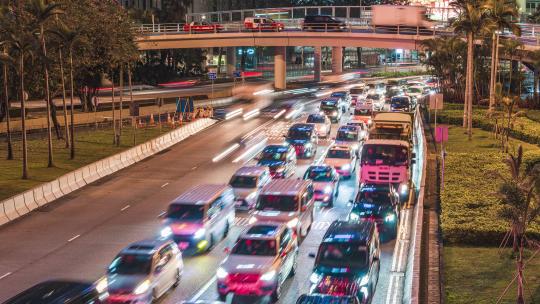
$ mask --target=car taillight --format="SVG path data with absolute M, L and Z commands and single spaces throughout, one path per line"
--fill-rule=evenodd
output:
M 358 290 L 358 285 L 353 281 L 347 278 L 338 278 L 327 276 L 320 281 L 318 285 L 318 292 L 322 293 L 336 296 L 340 296 L 356 294 Z

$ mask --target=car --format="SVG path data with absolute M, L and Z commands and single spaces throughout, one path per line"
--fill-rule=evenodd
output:
M 367 94 L 366 99 L 371 101 L 373 105 L 373 109 L 376 111 L 380 111 L 384 110 L 385 100 L 383 94 L 375 93 L 376 92 L 371 92 Z
M 405 95 L 411 97 L 413 102 L 415 103 L 425 95 L 424 86 L 409 86 L 405 91 Z
M 67 304 L 103 304 L 107 303 L 108 294 L 106 280 L 101 280 L 95 283 L 61 280 L 51 280 L 39 283 L 21 292 L 3 303 L 6 304 L 56 304 L 60 303 Z
M 352 113 L 353 119 L 362 120 L 366 124 L 371 126 L 373 111 L 374 106 L 370 99 L 365 99 L 358 103 L 357 103 Z
M 360 304 L 358 297 L 349 295 L 330 295 L 315 293 L 311 294 L 303 294 L 297 299 L 296 304 Z
M 262 190 L 253 213 L 248 222 L 250 224 L 269 221 L 285 223 L 301 240 L 306 237 L 310 230 L 314 219 L 314 195 L 313 184 L 311 180 L 291 179 L 276 179 L 265 186 Z
M 273 302 L 277 302 L 281 294 L 282 285 L 287 278 L 295 275 L 298 255 L 298 244 L 296 236 L 286 224 L 270 222 L 260 222 L 247 228 L 246 232 L 242 233 L 231 250 L 226 249 L 229 254 L 216 271 L 218 293 L 220 300 L 224 301 L 229 293 L 240 295 L 270 296 Z
M 331 16 L 325 15 L 309 15 L 304 18 L 302 26 L 302 31 L 316 31 L 320 30 L 325 31 L 343 31 L 347 29 L 347 25 L 343 22 Z
M 399 218 L 400 197 L 393 187 L 387 184 L 361 184 L 355 199 L 351 200 L 352 208 L 348 216 L 349 220 L 353 221 L 364 220 L 376 222 L 379 233 L 384 234 L 390 237 L 394 237 L 397 235 Z
M 370 222 L 354 222 L 338 220 L 332 223 L 323 237 L 317 253 L 310 253 L 309 256 L 315 258 L 313 271 L 310 277 L 311 287 L 309 292 L 341 296 L 346 295 L 358 297 L 362 303 L 370 303 L 376 288 L 380 267 L 380 242 L 378 232 L 374 223 Z
M 304 175 L 304 180 L 311 180 L 313 183 L 314 193 L 314 197 L 315 201 L 319 201 L 329 207 L 333 207 L 335 200 L 339 194 L 339 187 L 340 179 L 339 175 L 333 167 L 326 165 L 311 165 L 306 171 Z
M 316 133 L 319 138 L 326 138 L 330 135 L 331 131 L 331 127 L 332 127 L 330 119 L 325 115 L 321 114 L 309 114 L 306 120 L 306 123 L 309 123 L 314 125 Z
M 184 266 L 183 265 L 182 254 L 175 243 L 171 240 L 163 238 L 146 240 L 133 243 L 124 248 L 114 259 L 109 266 L 106 276 L 109 296 L 108 302 L 111 304 L 120 303 L 151 303 L 158 299 L 170 289 L 179 286 Z
M 408 112 L 413 111 L 414 107 L 411 96 L 393 96 L 390 102 L 390 108 L 392 112 Z
M 295 149 L 289 144 L 286 143 L 282 144 L 275 144 L 267 145 L 257 157 L 256 156 L 258 166 L 265 166 L 269 168 L 271 176 L 274 178 L 285 178 L 290 176 L 294 174 L 295 172 L 297 160 L 296 153 Z
M 293 101 L 288 101 L 283 103 L 277 110 L 278 111 L 277 113 L 283 112 L 285 119 L 289 119 L 293 120 L 301 116 L 301 115 L 305 108 L 304 103 L 298 100 L 291 100 Z
M 341 119 L 342 115 L 343 109 L 346 106 L 343 104 L 343 100 L 342 98 L 330 97 L 331 98 L 326 98 L 320 101 L 320 109 L 321 113 L 329 117 L 332 122 L 337 122 Z
M 363 84 L 351 88 L 350 87 L 349 92 L 352 97 L 356 96 L 361 98 L 365 96 L 368 91 L 368 89 L 365 84 Z
M 235 208 L 238 210 L 251 210 L 255 205 L 261 188 L 271 180 L 271 176 L 268 167 L 262 166 L 244 166 L 237 170 L 230 179 L 229 184 L 232 187 L 235 199 Z
M 192 255 L 210 251 L 220 240 L 225 238 L 228 234 L 230 229 L 234 224 L 235 216 L 234 190 L 228 185 L 220 184 L 201 184 L 190 188 L 184 192 L 170 203 L 167 210 L 161 215 L 163 228 L 161 231 L 161 236 L 171 238 L 184 253 Z
M 359 135 L 359 140 L 363 142 L 369 138 L 369 130 L 368 126 L 364 120 L 352 118 L 352 119 L 347 122 L 347 126 L 354 126 L 358 128 L 360 130 Z
M 390 102 L 392 98 L 396 96 L 400 96 L 404 95 L 404 91 L 399 87 L 394 86 L 387 88 L 385 95 L 385 100 L 386 102 Z
M 353 153 L 358 156 L 359 154 L 362 138 L 360 133 L 361 129 L 355 126 L 349 125 L 343 125 L 338 128 L 335 140 L 335 144 L 337 145 L 350 147 Z
M 334 167 L 339 174 L 343 177 L 347 178 L 351 178 L 356 169 L 356 165 L 357 159 L 356 154 L 350 146 L 332 145 L 328 150 L 324 160 L 324 164 L 330 166 Z
M 316 133 L 314 124 L 304 123 L 296 123 L 291 126 L 288 131 L 286 137 L 286 142 L 293 146 L 296 152 L 297 157 L 310 158 L 314 156 L 316 152 L 318 141 L 317 133 Z
M 276 21 L 270 18 L 262 17 L 246 17 L 244 20 L 244 26 L 247 30 L 258 31 L 282 31 L 285 27 L 284 23 Z
M 352 98 L 350 93 L 347 91 L 335 91 L 331 93 L 330 97 L 335 97 L 342 98 L 344 104 L 343 111 L 345 111 L 349 108 L 350 108 Z
M 182 27 L 184 32 L 195 33 L 212 33 L 219 32 L 223 31 L 224 27 L 222 25 L 215 23 L 211 23 L 204 21 L 200 22 L 196 21 L 193 21 L 193 22 L 186 24 Z

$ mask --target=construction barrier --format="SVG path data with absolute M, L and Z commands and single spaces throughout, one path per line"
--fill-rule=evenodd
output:
M 170 147 L 216 123 L 216 121 L 208 118 L 204 118 L 195 121 L 191 123 L 167 133 L 159 137 L 117 154 L 98 161 L 66 174 L 52 181 L 40 185 L 23 193 L 4 200 L 0 202 L 0 226 L 16 219 L 32 211 L 100 179 L 127 167 L 165 149 Z

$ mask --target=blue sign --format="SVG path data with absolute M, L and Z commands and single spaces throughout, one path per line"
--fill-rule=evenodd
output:
M 238 70 L 236 70 L 233 72 L 233 76 L 237 78 L 240 78 L 242 74 L 242 72 Z
M 209 79 L 212 80 L 213 80 L 217 79 L 217 73 L 215 72 L 209 72 L 208 75 Z
M 176 102 L 177 108 L 177 112 L 182 112 L 180 113 L 189 112 L 193 112 L 194 107 L 193 98 L 191 97 L 187 98 L 177 98 L 177 104 Z

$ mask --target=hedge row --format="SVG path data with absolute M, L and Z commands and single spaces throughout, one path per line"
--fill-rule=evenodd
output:
M 540 123 L 525 117 L 517 117 L 514 123 L 514 127 L 510 134 L 511 137 L 533 144 L 540 145 Z M 456 125 L 462 125 L 463 117 L 463 109 L 456 109 L 456 106 L 452 106 L 448 109 L 438 113 L 438 121 L 441 123 Z M 486 117 L 486 109 L 475 109 L 473 112 L 473 127 L 482 129 L 488 131 L 492 131 L 495 123 L 495 119 Z M 432 114 L 431 119 L 435 118 Z
M 509 228 L 508 223 L 501 219 L 498 214 L 501 207 L 500 201 L 495 196 L 499 186 L 496 175 L 491 172 L 508 172 L 506 166 L 502 161 L 504 156 L 500 153 L 494 152 L 450 152 L 447 156 L 445 165 L 444 188 L 441 192 L 441 226 L 445 242 L 452 244 L 462 244 L 478 246 L 488 246 L 499 245 Z M 525 152 L 524 159 L 527 166 L 540 161 L 540 150 Z M 529 230 L 532 237 L 540 238 L 540 224 L 536 223 L 531 225 Z

